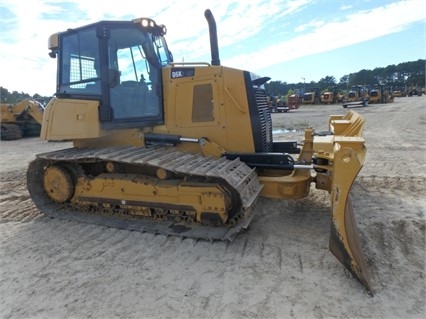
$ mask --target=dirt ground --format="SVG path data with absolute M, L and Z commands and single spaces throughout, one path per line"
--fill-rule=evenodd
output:
M 368 149 L 366 162 L 352 189 L 351 195 L 364 252 L 371 271 L 375 293 L 373 297 L 352 277 L 328 250 L 330 223 L 329 195 L 314 188 L 307 199 L 284 201 L 260 199 L 256 207 L 256 215 L 249 228 L 231 243 L 216 242 L 212 243 L 161 236 L 51 219 L 43 216 L 34 206 L 26 189 L 25 169 L 37 153 L 69 147 L 70 143 L 51 143 L 32 138 L 15 141 L 1 141 L 0 164 L 1 179 L 0 200 L 0 318 L 297 318 L 423 318 L 426 314 L 425 243 L 426 179 L 426 96 L 399 98 L 392 104 L 376 105 L 355 109 L 366 116 L 365 140 Z M 319 130 L 327 130 L 328 115 L 346 113 L 340 105 L 303 106 L 288 113 L 273 114 L 274 130 L 308 124 Z M 301 140 L 301 131 L 276 135 L 279 139 Z

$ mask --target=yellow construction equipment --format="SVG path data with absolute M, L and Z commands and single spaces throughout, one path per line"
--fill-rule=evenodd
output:
M 334 87 L 332 87 L 330 88 L 321 94 L 321 103 L 325 104 L 329 104 L 336 103 L 338 100 L 338 90 Z
M 27 171 L 27 185 L 33 201 L 44 214 L 52 217 L 168 235 L 209 240 L 230 240 L 242 229 L 247 228 L 255 212 L 255 203 L 260 195 L 271 198 L 292 199 L 307 197 L 312 185 L 330 193 L 332 213 L 330 249 L 343 264 L 371 291 L 368 272 L 359 243 L 358 234 L 348 196 L 353 182 L 364 163 L 366 148 L 362 133 L 365 119 L 356 112 L 330 118 L 328 133 L 317 133 L 312 129 L 306 129 L 302 147 L 296 142 L 273 142 L 271 114 L 263 85 L 271 78 L 258 76 L 251 72 L 222 66 L 220 62 L 215 19 L 209 9 L 205 13 L 210 32 L 211 62 L 174 62 L 165 40 L 166 28 L 149 18 L 140 18 L 129 21 L 102 21 L 52 35 L 49 40 L 50 56 L 58 59 L 57 92 L 46 108 L 40 138 L 47 140 L 72 140 L 73 148 L 40 154 L 31 162 Z
M 369 103 L 383 103 L 381 104 L 388 103 L 392 103 L 394 100 L 394 96 L 393 92 L 390 91 L 390 89 L 386 89 L 385 90 L 384 85 L 376 85 L 369 93 Z
M 320 89 L 318 88 L 312 88 L 314 89 L 309 89 L 305 94 L 304 92 L 302 104 L 318 104 L 321 102 L 321 98 Z
M 321 103 L 326 104 L 330 104 L 335 103 L 336 97 L 334 96 L 334 92 L 330 91 L 325 91 L 321 96 Z
M 0 112 L 1 134 L 1 140 L 15 140 L 24 137 L 39 136 L 43 118 L 44 106 L 36 100 L 30 99 L 26 99 L 14 104 L 1 103 L 0 107 L 1 113 Z

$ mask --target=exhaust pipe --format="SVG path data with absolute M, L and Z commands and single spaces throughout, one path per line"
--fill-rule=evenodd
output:
M 218 45 L 217 32 L 216 23 L 212 13 L 210 9 L 207 9 L 204 14 L 209 26 L 210 43 L 211 51 L 211 60 L 212 58 L 211 64 L 214 65 L 218 66 L 220 65 L 219 52 Z

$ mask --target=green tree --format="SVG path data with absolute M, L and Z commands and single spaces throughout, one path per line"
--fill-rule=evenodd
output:
M 336 85 L 336 81 L 335 77 L 331 76 L 327 76 L 321 79 L 320 79 L 317 86 L 319 87 L 321 91 L 327 90 L 331 87 L 337 86 Z

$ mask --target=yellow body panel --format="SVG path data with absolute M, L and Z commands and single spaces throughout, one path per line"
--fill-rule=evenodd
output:
M 104 135 L 100 127 L 99 116 L 98 112 L 99 106 L 99 101 L 87 101 L 60 99 L 53 98 L 46 107 L 41 134 L 41 138 L 47 140 L 79 139 L 88 138 L 97 138 Z
M 53 98 L 46 107 L 40 138 L 46 140 L 72 140 L 75 147 L 104 147 L 114 145 L 124 145 L 143 146 L 142 131 L 138 129 L 105 130 L 101 128 L 99 117 L 99 101 L 60 99 Z
M 223 148 L 237 152 L 254 152 L 254 146 L 251 138 L 246 138 L 252 136 L 245 85 L 243 76 L 243 72 L 220 66 L 197 66 L 197 77 L 190 77 L 171 79 L 171 68 L 164 68 L 163 73 L 165 122 L 165 126 L 152 129 L 156 133 L 162 133 L 175 134 L 187 137 L 200 138 L 208 136 L 209 140 L 219 145 Z M 193 101 L 193 88 L 198 85 L 212 85 L 212 100 L 207 100 L 206 103 L 211 103 L 211 115 L 200 121 L 193 121 L 194 116 Z

